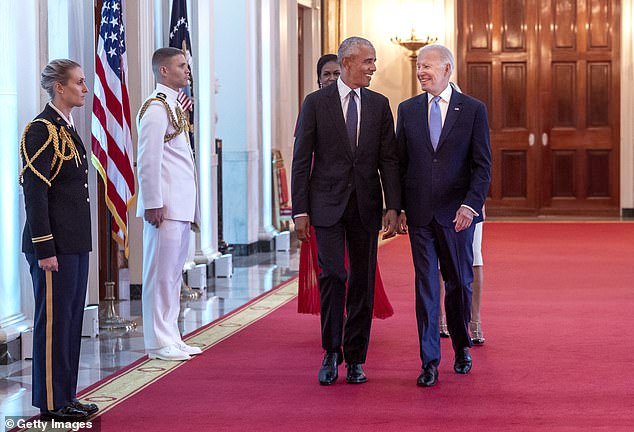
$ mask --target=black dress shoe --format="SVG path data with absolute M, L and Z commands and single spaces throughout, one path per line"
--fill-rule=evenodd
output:
M 88 414 L 85 410 L 78 409 L 73 406 L 69 404 L 69 405 L 63 407 L 53 411 L 44 410 L 40 412 L 40 418 L 43 420 L 58 420 L 63 421 L 82 420 L 88 418 Z
M 337 380 L 338 376 L 338 366 L 340 363 L 339 353 L 335 353 L 327 352 L 324 357 L 321 367 L 319 371 L 318 377 L 320 385 L 331 385 Z
M 91 415 L 97 412 L 99 409 L 97 405 L 92 403 L 84 404 L 79 401 L 80 400 L 75 399 L 75 400 L 71 402 L 70 406 L 71 406 L 79 410 L 85 411 L 88 415 Z
M 347 365 L 347 371 L 346 382 L 353 384 L 358 384 L 366 382 L 367 378 L 364 372 L 361 364 L 357 363 L 351 363 Z
M 472 366 L 472 359 L 470 355 L 469 349 L 470 348 L 466 347 L 458 350 L 455 354 L 455 358 L 454 369 L 456 373 L 463 374 L 467 374 L 471 370 Z
M 438 378 L 438 370 L 436 365 L 431 363 L 424 367 L 423 367 L 422 371 L 417 380 L 417 386 L 428 387 L 434 386 L 437 382 Z

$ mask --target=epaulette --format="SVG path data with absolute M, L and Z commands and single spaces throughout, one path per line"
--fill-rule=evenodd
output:
M 22 136 L 20 147 L 20 152 L 24 162 L 24 166 L 19 175 L 19 183 L 23 184 L 24 179 L 23 176 L 27 169 L 30 169 L 33 173 L 50 187 L 53 181 L 58 174 L 62 166 L 63 162 L 74 159 L 78 167 L 82 163 L 78 151 L 71 136 L 64 127 L 57 128 L 49 121 L 45 119 L 35 119 L 26 126 Z M 45 142 L 32 157 L 29 157 L 26 148 L 26 136 L 29 129 L 36 122 L 41 122 L 46 126 L 49 135 Z M 48 179 L 36 169 L 33 163 L 49 145 L 53 145 L 53 156 L 51 164 L 51 177 Z
M 166 94 L 159 92 L 158 92 L 156 96 L 156 98 L 160 99 L 164 101 L 166 101 L 167 97 Z

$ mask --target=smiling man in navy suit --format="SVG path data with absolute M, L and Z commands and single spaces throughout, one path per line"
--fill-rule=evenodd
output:
M 355 384 L 367 381 L 362 365 L 366 360 L 372 318 L 378 234 L 381 224 L 384 194 L 387 211 L 383 222 L 385 238 L 394 235 L 400 203 L 399 171 L 393 120 L 388 100 L 385 96 L 367 89 L 376 67 L 375 49 L 367 39 L 352 37 L 342 41 L 338 51 L 338 61 L 341 67 L 341 75 L 335 84 L 323 88 L 307 96 L 301 109 L 296 134 L 292 167 L 292 199 L 295 227 L 299 240 L 307 241 L 310 234 L 310 225 L 315 226 L 319 263 L 322 270 L 319 276 L 321 315 L 322 347 L 326 351 L 318 377 L 321 385 L 332 385 L 338 378 L 338 367 L 344 358 L 347 364 L 346 382 Z M 344 254 L 346 247 L 350 265 L 346 273 Z M 347 318 L 344 324 L 344 308 Z
M 451 51 L 442 45 L 428 45 L 420 50 L 417 62 L 417 75 L 424 93 L 399 104 L 396 135 L 399 149 L 404 211 L 399 215 L 398 228 L 400 233 L 409 233 L 415 270 L 416 310 L 422 368 L 417 385 L 427 387 L 436 385 L 440 360 L 438 262 L 446 285 L 445 308 L 455 356 L 454 371 L 465 375 L 471 370 L 472 362 L 469 350 L 471 343 L 468 331 L 468 324 L 470 319 L 472 270 L 472 242 L 475 223 L 480 219 L 490 183 L 491 171 L 491 157 L 486 106 L 482 102 L 453 90 L 449 83 L 455 65 Z

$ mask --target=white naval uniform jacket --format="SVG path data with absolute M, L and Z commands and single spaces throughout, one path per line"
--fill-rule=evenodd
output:
M 143 217 L 146 209 L 154 209 L 163 207 L 163 215 L 165 219 L 195 223 L 199 226 L 199 212 L 197 192 L 197 178 L 194 158 L 185 131 L 166 143 L 163 139 L 166 135 L 175 131 L 165 107 L 160 101 L 153 101 L 140 119 L 137 115 L 138 143 L 137 172 L 139 188 L 139 194 L 137 204 L 137 217 Z M 156 88 L 149 98 L 156 98 L 159 92 L 166 95 L 166 99 L 176 119 L 177 91 L 158 83 Z

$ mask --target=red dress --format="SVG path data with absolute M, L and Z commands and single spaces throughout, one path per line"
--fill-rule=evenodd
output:
M 318 252 L 314 229 L 312 226 L 311 231 L 310 242 L 301 242 L 300 253 L 298 301 L 298 313 L 311 314 L 320 314 L 320 301 L 318 281 L 318 276 L 321 271 L 318 262 Z M 385 319 L 393 315 L 394 311 L 385 292 L 377 263 L 376 271 L 374 295 L 374 307 L 373 314 L 374 318 Z M 346 268 L 347 266 L 347 253 L 346 255 Z

